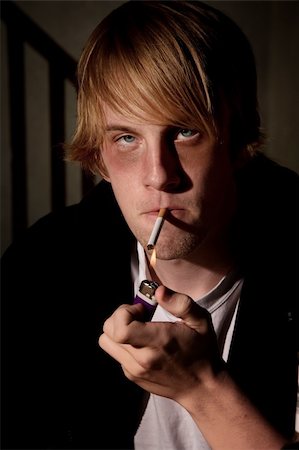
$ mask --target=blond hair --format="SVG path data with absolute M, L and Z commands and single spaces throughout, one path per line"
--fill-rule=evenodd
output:
M 129 1 L 113 11 L 96 27 L 85 46 L 78 65 L 78 110 L 77 127 L 69 149 L 68 159 L 79 161 L 84 168 L 96 173 L 106 173 L 101 158 L 101 149 L 105 119 L 103 108 L 105 104 L 115 110 L 132 118 L 157 121 L 157 123 L 179 125 L 189 128 L 202 129 L 221 140 L 223 116 L 228 111 L 233 154 L 245 148 L 252 149 L 261 142 L 260 119 L 257 106 L 256 74 L 254 58 L 249 42 L 236 24 L 219 11 L 198 1 Z

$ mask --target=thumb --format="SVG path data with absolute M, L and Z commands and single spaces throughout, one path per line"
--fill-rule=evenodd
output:
M 183 321 L 187 325 L 199 333 L 202 334 L 206 333 L 211 323 L 210 313 L 205 309 L 201 307 L 190 297 L 185 294 L 175 292 L 168 288 L 161 285 L 156 289 L 155 296 L 159 304 L 166 310 Z

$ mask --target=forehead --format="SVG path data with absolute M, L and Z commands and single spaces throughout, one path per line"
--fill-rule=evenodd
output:
M 200 120 L 190 120 L 186 119 L 181 121 L 174 117 L 170 118 L 161 114 L 158 116 L 151 114 L 145 112 L 142 116 L 136 114 L 133 110 L 131 112 L 130 108 L 120 108 L 120 111 L 104 102 L 102 102 L 101 113 L 101 125 L 99 130 L 99 134 L 102 144 L 112 136 L 113 132 L 123 132 L 129 134 L 135 134 L 151 136 L 158 135 L 163 135 L 166 133 L 172 132 L 176 129 L 180 129 L 197 130 L 211 139 L 215 139 L 216 135 L 213 130 Z
M 174 125 L 173 123 L 169 123 L 166 119 L 156 118 L 145 113 L 141 117 L 129 111 L 125 111 L 123 112 L 117 111 L 106 104 L 103 107 L 103 112 L 104 130 L 109 131 L 115 128 L 119 129 L 124 127 L 128 129 L 133 129 L 137 127 L 148 126 L 161 126 Z

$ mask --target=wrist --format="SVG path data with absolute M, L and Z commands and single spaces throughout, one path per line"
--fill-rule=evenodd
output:
M 190 387 L 180 399 L 175 399 L 192 415 L 203 414 L 205 415 L 211 404 L 216 404 L 217 400 L 226 386 L 229 382 L 230 376 L 226 369 L 226 363 L 222 360 L 218 363 L 201 370 L 197 383 L 196 382 L 190 390 Z
M 246 449 L 250 450 L 258 448 L 262 448 L 265 450 L 288 450 L 295 449 L 299 450 L 298 444 L 286 444 L 282 436 L 270 425 L 239 388 L 223 365 L 221 370 L 204 379 L 204 383 L 199 383 L 197 391 L 194 389 L 185 400 L 184 406 L 190 414 L 204 435 L 207 441 L 212 448 L 224 450 Z

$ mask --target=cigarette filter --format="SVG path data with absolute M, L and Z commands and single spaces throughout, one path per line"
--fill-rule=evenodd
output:
M 134 299 L 133 304 L 140 303 L 144 305 L 145 309 L 145 321 L 150 321 L 153 315 L 157 305 L 157 302 L 155 298 L 155 291 L 159 285 L 157 282 L 149 280 L 143 280 L 139 286 L 139 290 L 137 294 Z

